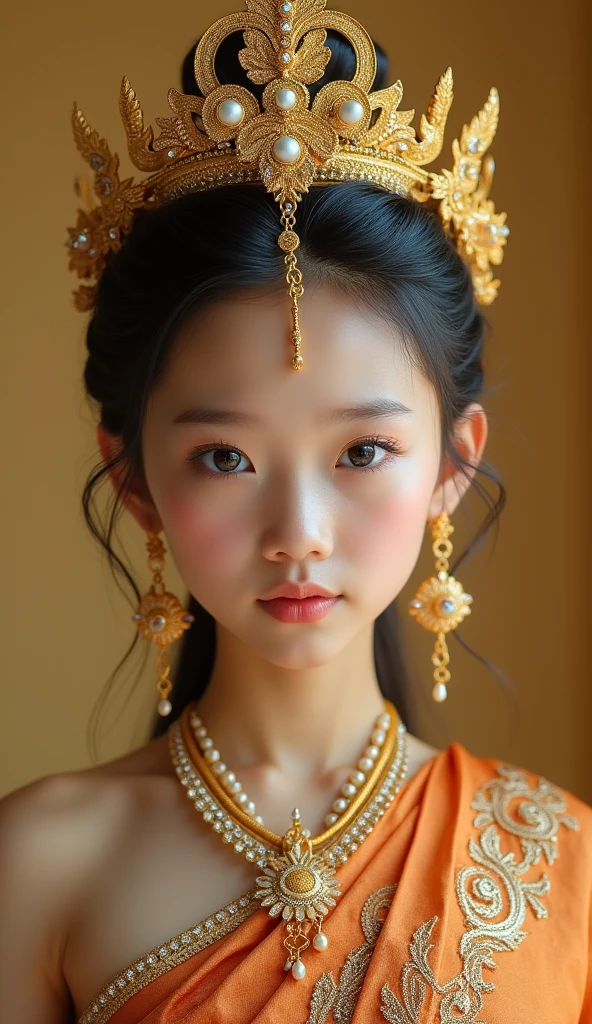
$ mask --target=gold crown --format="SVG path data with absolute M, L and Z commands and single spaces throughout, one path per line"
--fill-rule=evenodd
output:
M 376 53 L 370 36 L 357 20 L 338 11 L 326 10 L 326 0 L 246 0 L 246 11 L 219 18 L 205 31 L 195 51 L 194 72 L 201 97 L 168 89 L 171 117 L 156 118 L 160 136 L 144 125 L 142 109 L 127 77 L 122 78 L 120 109 L 132 162 L 141 171 L 152 172 L 140 182 L 118 178 L 119 157 L 88 123 L 75 102 L 71 119 L 77 148 L 94 172 L 94 192 L 101 204 L 96 206 L 87 179 L 77 178 L 74 187 L 87 206 L 69 232 L 70 268 L 88 282 L 73 293 L 76 307 L 83 312 L 94 307 L 97 283 L 111 254 L 119 250 L 132 225 L 135 209 L 151 209 L 187 193 L 239 182 L 261 182 L 279 203 L 282 229 L 278 241 L 287 267 L 286 278 L 292 303 L 293 368 L 302 368 L 297 301 L 304 291 L 295 253 L 300 241 L 294 229 L 297 204 L 310 186 L 363 178 L 437 210 L 445 228 L 471 272 L 476 298 L 482 304 L 492 303 L 499 285 L 489 266 L 501 263 L 508 233 L 505 213 L 496 214 L 488 196 L 494 168 L 493 157 L 485 155 L 495 135 L 499 113 L 499 95 L 493 87 L 485 104 L 452 144 L 453 167 L 438 174 L 423 169 L 441 153 L 446 120 L 454 94 L 451 68 L 441 76 L 417 134 L 411 123 L 415 112 L 398 110 L 403 91 L 401 82 L 370 93 L 376 72 Z M 261 108 L 255 96 L 243 86 L 219 83 L 215 70 L 216 51 L 227 35 L 242 30 L 245 46 L 237 55 L 251 82 L 264 86 Z M 327 28 L 337 31 L 352 43 L 357 66 L 352 81 L 330 81 L 319 90 L 311 105 L 307 85 L 322 78 L 332 51 L 325 45 Z

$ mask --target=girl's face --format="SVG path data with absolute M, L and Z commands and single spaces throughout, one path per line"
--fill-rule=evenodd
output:
M 310 667 L 326 663 L 369 626 L 402 589 L 417 562 L 438 477 L 440 453 L 440 429 L 436 396 L 430 384 L 408 360 L 395 331 L 325 284 L 307 292 L 300 302 L 304 369 L 296 371 L 291 368 L 290 318 L 288 297 L 253 291 L 209 307 L 182 330 L 165 375 L 152 396 L 145 420 L 143 442 L 145 476 L 173 558 L 188 589 L 222 626 L 273 663 L 289 668 Z M 268 616 L 256 600 L 285 580 L 318 582 L 342 598 L 323 619 L 295 627 Z

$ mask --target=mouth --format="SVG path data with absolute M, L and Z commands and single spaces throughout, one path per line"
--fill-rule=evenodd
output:
M 341 600 L 344 595 L 324 595 L 317 594 L 301 598 L 280 597 L 260 599 L 257 602 L 268 614 L 282 622 L 293 623 L 299 623 L 312 622 L 325 617 Z

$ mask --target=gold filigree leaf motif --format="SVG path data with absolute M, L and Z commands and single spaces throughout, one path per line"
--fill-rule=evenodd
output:
M 489 268 L 501 262 L 508 233 L 504 213 L 496 214 L 489 196 L 494 161 L 486 153 L 498 127 L 499 97 L 493 88 L 486 103 L 453 144 L 453 169 L 430 174 L 423 166 L 439 157 L 454 90 L 450 67 L 438 80 L 426 113 L 421 116 L 417 135 L 412 125 L 414 110 L 399 111 L 403 90 L 401 81 L 372 93 L 377 59 L 370 35 L 354 17 L 326 8 L 326 0 L 246 0 L 245 11 L 217 19 L 203 34 L 195 51 L 194 70 L 200 96 L 186 95 L 172 88 L 167 92 L 171 116 L 155 118 L 161 134 L 156 138 L 144 121 L 139 101 L 128 79 L 123 77 L 119 105 L 133 165 L 149 175 L 139 182 L 118 180 L 118 159 L 74 104 L 73 133 L 78 150 L 93 172 L 98 205 L 92 211 L 80 211 L 76 227 L 69 230 L 70 267 L 85 281 L 73 295 L 77 309 L 91 309 L 96 299 L 96 285 L 112 253 L 117 252 L 130 229 L 137 208 L 151 209 L 190 192 L 246 181 L 261 182 L 279 204 L 281 230 L 277 241 L 284 255 L 292 315 L 292 368 L 302 369 L 298 300 L 303 292 L 302 274 L 297 264 L 298 235 L 295 229 L 297 205 L 311 186 L 362 178 L 433 208 L 471 270 L 477 300 L 486 305 L 494 300 L 499 284 Z M 233 32 L 242 32 L 244 44 L 238 56 L 250 82 L 265 86 L 261 104 L 245 86 L 219 83 L 215 69 L 216 52 L 225 38 Z M 330 29 L 350 40 L 357 64 L 351 81 L 332 81 L 321 88 L 311 105 L 308 86 L 322 78 L 332 53 L 325 40 Z

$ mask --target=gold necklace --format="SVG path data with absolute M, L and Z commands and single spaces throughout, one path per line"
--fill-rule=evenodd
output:
M 300 956 L 310 944 L 309 931 L 316 929 L 312 945 L 317 950 L 326 949 L 329 940 L 322 930 L 323 919 L 339 897 L 340 882 L 335 873 L 336 866 L 345 863 L 371 832 L 390 804 L 403 783 L 407 770 L 406 729 L 392 704 L 385 700 L 385 710 L 391 714 L 391 723 L 379 758 L 372 773 L 338 822 L 318 836 L 311 838 L 308 829 L 303 831 L 297 807 L 292 813 L 292 825 L 283 836 L 277 835 L 259 824 L 230 798 L 219 783 L 195 742 L 189 720 L 195 704 L 188 705 L 168 730 L 171 759 L 189 798 L 208 824 L 237 852 L 262 869 L 254 894 L 272 917 L 283 917 L 286 933 L 283 943 L 289 954 L 285 967 L 297 980 L 305 976 L 305 967 Z

